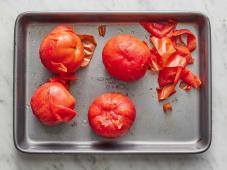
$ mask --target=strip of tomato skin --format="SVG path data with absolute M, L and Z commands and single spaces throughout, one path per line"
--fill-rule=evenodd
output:
M 188 62 L 190 61 L 187 61 L 192 59 L 188 59 L 187 56 L 182 56 L 185 54 L 183 53 L 179 53 L 171 49 L 173 49 L 174 48 L 172 44 L 167 40 L 168 41 L 161 42 L 163 40 L 154 37 L 150 40 L 153 41 L 155 48 L 153 48 L 150 50 L 151 54 L 151 62 L 150 66 L 152 71 L 159 71 L 165 68 L 166 67 L 176 67 L 180 66 L 181 67 L 185 67 Z M 169 48 L 166 46 L 170 46 L 163 43 L 167 42 L 169 43 L 171 47 Z M 160 45 L 159 43 L 160 42 Z
M 175 87 L 179 80 L 183 69 L 182 67 L 177 67 L 176 75 L 174 79 L 173 84 L 170 84 L 158 89 L 157 88 L 159 102 L 160 100 L 164 100 L 166 99 L 176 92 Z
M 165 100 L 166 99 L 170 96 L 176 92 L 175 87 L 177 85 L 173 84 L 169 84 L 171 85 L 167 85 L 161 88 L 157 88 L 156 91 L 157 89 L 158 97 L 159 101 Z
M 188 91 L 189 89 L 190 91 L 191 87 L 195 88 L 199 88 L 200 87 L 202 83 L 198 76 L 192 72 L 187 68 L 178 67 L 176 73 L 176 75 L 174 81 L 173 80 L 169 80 L 168 84 L 164 86 L 160 87 L 162 88 L 157 88 L 158 95 L 158 99 L 160 100 L 164 100 L 168 98 L 170 96 L 175 93 L 175 87 L 177 83 L 181 78 L 182 80 L 179 86 L 183 89 Z M 183 86 L 182 83 L 182 82 L 185 83 L 187 84 Z M 173 84 L 170 83 L 173 82 Z M 162 84 L 160 85 L 165 85 L 163 84 Z M 160 84 L 160 79 L 159 82 Z
M 196 38 L 195 36 L 190 30 L 186 29 L 182 29 L 178 30 L 175 30 L 168 35 L 169 37 L 170 38 L 174 40 L 175 42 L 176 40 L 176 38 L 180 36 L 185 35 L 187 36 L 187 42 L 186 47 L 191 51 L 193 51 L 197 46 L 196 42 Z
M 198 76 L 192 72 L 187 68 L 184 68 L 182 71 L 181 75 L 181 79 L 186 83 L 194 88 L 198 88 L 200 87 L 202 83 Z
M 173 68 L 166 68 L 164 69 L 159 71 L 158 80 L 159 87 L 163 87 L 170 84 L 173 84 L 174 82 L 175 77 L 177 72 L 177 68 L 175 67 Z
M 193 64 L 194 62 L 194 60 L 191 54 L 191 53 L 188 48 L 184 45 L 175 44 L 174 47 L 175 45 L 175 49 L 176 49 L 178 54 L 185 57 L 187 62 L 187 64 Z
M 187 63 L 186 58 L 182 56 L 177 53 L 174 54 L 167 59 L 169 60 L 167 60 L 165 65 L 164 66 L 164 67 L 168 67 L 166 68 L 171 67 L 186 67 Z
M 186 67 L 187 63 L 186 59 L 183 57 L 177 54 L 173 55 L 169 58 L 169 61 L 162 70 L 159 71 L 158 82 L 159 82 L 159 86 L 162 87 L 169 84 L 176 83 L 177 83 L 180 78 L 181 72 L 184 67 Z
M 178 82 L 182 77 L 183 70 L 185 73 L 185 68 L 187 64 L 191 64 L 195 61 L 192 57 L 190 52 L 194 50 L 196 47 L 196 41 L 195 37 L 189 30 L 185 29 L 181 30 L 177 30 L 176 33 L 174 30 L 170 35 L 168 39 L 168 37 L 158 38 L 153 36 L 152 35 L 150 39 L 151 43 L 155 46 L 156 51 L 152 49 L 151 52 L 152 56 L 151 69 L 154 71 L 160 71 L 159 74 L 159 86 L 162 88 L 157 88 L 158 98 L 160 100 L 164 100 L 176 92 L 175 87 Z M 162 83 L 160 79 L 165 80 L 160 77 L 161 74 L 165 74 L 164 71 L 167 67 L 172 68 L 176 68 L 170 71 L 167 76 L 168 77 L 167 81 L 162 81 Z M 188 35 L 187 36 L 187 43 L 186 45 L 182 44 L 184 43 L 180 36 L 184 34 Z M 199 79 L 194 79 L 196 80 L 191 82 L 194 83 L 194 87 L 199 86 L 197 85 L 202 83 Z M 172 37 L 176 38 L 180 38 L 181 42 L 181 44 L 177 44 Z M 197 78 L 193 75 L 187 73 L 186 80 L 187 78 L 192 79 L 192 77 Z M 188 84 L 187 89 L 191 88 Z
M 81 67 L 83 68 L 89 65 L 90 62 L 92 58 L 96 48 L 97 44 L 97 43 L 94 36 L 93 35 L 85 34 L 77 34 L 81 41 L 84 47 L 84 59 L 82 63 L 81 62 Z
M 157 72 L 161 70 L 162 69 L 161 56 L 160 56 L 155 48 L 153 48 L 150 50 L 151 54 L 151 61 L 150 66 L 151 70 Z
M 140 22 L 141 25 L 150 33 L 155 36 L 159 38 L 161 38 L 165 36 L 171 32 L 171 31 L 175 30 L 176 26 L 176 22 L 170 22 L 163 24 L 164 23 L 152 22 Z
M 169 84 L 157 89 L 159 102 L 161 100 L 162 100 L 166 99 L 176 92 L 175 87 L 181 77 L 182 71 L 185 69 L 182 67 L 176 67 L 177 71 L 176 69 L 176 74 L 173 80 L 170 81 L 173 81 L 173 84 Z
M 161 60 L 162 58 L 162 63 L 165 64 L 165 63 L 171 55 L 173 55 L 176 51 L 172 42 L 170 38 L 167 37 L 159 38 L 152 36 L 150 37 L 150 41 L 154 46 L 154 47 L 157 51 L 160 56 L 162 57 Z

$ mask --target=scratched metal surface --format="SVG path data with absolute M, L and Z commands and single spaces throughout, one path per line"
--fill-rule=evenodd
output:
M 21 151 L 33 153 L 196 153 L 204 151 L 209 147 L 211 136 L 211 113 L 210 56 L 210 33 L 209 22 L 206 17 L 195 13 L 179 13 L 157 12 L 139 13 L 130 13 L 33 13 L 23 14 L 17 19 L 15 30 L 15 80 L 14 95 L 15 99 L 14 104 L 14 138 L 16 147 Z M 142 79 L 134 82 L 125 82 L 114 79 L 107 73 L 102 63 L 102 50 L 106 41 L 113 36 L 119 34 L 130 34 L 149 42 L 149 34 L 137 23 L 141 20 L 154 20 L 158 21 L 170 19 L 175 19 L 179 21 L 178 28 L 189 28 L 195 34 L 198 39 L 198 47 L 193 53 L 196 63 L 188 68 L 199 74 L 204 84 L 200 90 L 193 90 L 186 92 L 177 87 L 177 93 L 170 97 L 167 101 L 173 104 L 173 111 L 170 113 L 164 113 L 162 109 L 163 102 L 158 103 L 156 94 L 157 80 L 157 75 L 148 71 Z M 98 43 L 94 56 L 89 66 L 76 72 L 79 80 L 72 83 L 71 90 L 77 101 L 76 108 L 78 116 L 69 123 L 53 127 L 48 127 L 41 124 L 33 115 L 29 104 L 31 96 L 37 87 L 53 75 L 42 66 L 39 57 L 39 46 L 42 38 L 56 26 L 60 24 L 72 25 L 75 31 L 82 34 L 94 34 Z M 118 139 L 111 140 L 98 137 L 92 132 L 87 121 L 87 110 L 90 104 L 97 96 L 109 91 L 116 92 L 121 92 L 128 95 L 132 99 L 136 106 L 137 112 L 137 117 L 133 126 L 130 130 L 128 134 Z M 101 24 L 107 25 L 107 29 L 105 37 L 98 36 L 98 26 Z

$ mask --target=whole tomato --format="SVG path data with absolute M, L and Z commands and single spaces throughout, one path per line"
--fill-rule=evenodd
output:
M 96 98 L 93 102 L 89 108 L 88 113 L 88 117 L 89 123 L 94 132 L 99 135 L 103 137 L 110 138 L 114 138 L 119 137 L 125 134 L 129 129 L 132 125 L 135 119 L 136 115 L 136 110 L 134 105 L 130 98 L 126 96 L 119 93 L 106 93 Z
M 82 43 L 80 39 L 73 30 L 72 27 L 68 26 L 58 26 L 46 36 L 44 38 L 41 43 L 39 51 L 40 55 L 41 61 L 46 68 L 52 72 L 60 74 L 71 74 L 75 72 L 80 66 L 84 58 L 84 48 Z
M 50 79 L 49 82 L 45 83 L 38 88 L 34 93 L 31 99 L 31 106 L 33 113 L 43 124 L 50 125 L 55 125 L 61 123 L 70 121 L 70 120 L 76 116 L 76 112 L 73 110 L 76 102 L 74 98 L 69 92 L 65 86 L 64 81 L 62 82 L 58 81 L 57 83 L 58 79 Z
M 119 35 L 112 38 L 105 44 L 102 54 L 103 60 L 103 62 L 109 74 L 116 78 L 121 80 L 130 81 L 139 79 L 144 76 L 145 73 L 149 66 L 150 62 L 150 58 L 151 54 L 149 49 L 145 43 L 133 36 L 124 34 L 123 35 Z

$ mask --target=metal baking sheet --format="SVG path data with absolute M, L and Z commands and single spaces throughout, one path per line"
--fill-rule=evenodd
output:
M 204 14 L 189 12 L 148 12 L 70 12 L 64 13 L 60 12 L 44 13 L 24 13 L 18 16 L 15 25 L 14 88 L 14 140 L 16 148 L 22 152 L 31 153 L 201 153 L 209 148 L 211 140 L 211 51 L 210 28 L 209 19 Z M 149 41 L 149 34 L 139 25 L 139 21 L 143 20 L 150 21 L 166 21 L 169 19 L 174 19 L 179 23 L 177 28 L 189 28 L 196 35 L 198 43 L 198 47 L 193 53 L 195 60 L 195 64 L 188 67 L 201 76 L 203 84 L 199 90 L 191 90 L 189 93 L 177 88 L 177 93 L 167 100 L 173 104 L 173 112 L 165 114 L 162 109 L 162 102 L 158 103 L 156 94 L 157 80 L 157 75 L 147 72 L 144 78 L 134 82 L 127 82 L 119 81 L 111 77 L 106 72 L 102 63 L 102 49 L 106 41 L 114 35 L 125 33 L 134 35 L 142 40 Z M 53 127 L 43 126 L 33 115 L 30 106 L 30 100 L 31 96 L 37 87 L 53 75 L 42 66 L 39 57 L 39 47 L 41 39 L 56 26 L 60 24 L 72 25 L 75 31 L 79 33 L 94 34 L 98 43 L 93 59 L 89 66 L 76 72 L 79 80 L 73 83 L 70 90 L 77 100 L 76 109 L 79 115 L 69 123 Z M 137 109 L 137 117 L 135 122 L 128 134 L 121 138 L 112 140 L 104 139 L 97 136 L 92 132 L 87 121 L 87 109 L 96 96 L 109 91 L 121 92 L 129 95 L 135 104 Z M 105 37 L 98 36 L 98 26 L 102 24 L 107 25 L 107 31 Z

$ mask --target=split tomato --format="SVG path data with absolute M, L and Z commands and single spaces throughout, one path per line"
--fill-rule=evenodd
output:
M 52 72 L 60 74 L 71 74 L 75 72 L 80 66 L 84 58 L 84 47 L 80 39 L 70 26 L 58 26 L 52 31 L 43 39 L 39 49 L 41 61 L 46 68 Z
M 136 110 L 134 105 L 130 98 L 126 96 L 119 93 L 106 93 L 96 98 L 93 102 L 89 108 L 88 113 L 88 119 L 91 127 L 94 132 L 98 135 L 108 138 L 114 138 L 119 137 L 125 134 L 129 129 L 132 125 L 135 119 L 136 115 Z
M 47 83 L 45 83 L 38 88 L 34 93 L 31 99 L 31 106 L 33 113 L 43 124 L 50 125 L 55 125 L 60 123 L 67 122 L 74 118 L 76 116 L 76 112 L 73 110 L 76 102 L 75 99 L 69 92 L 65 86 L 67 81 L 66 79 L 64 80 L 59 77 L 58 77 L 50 79 Z

